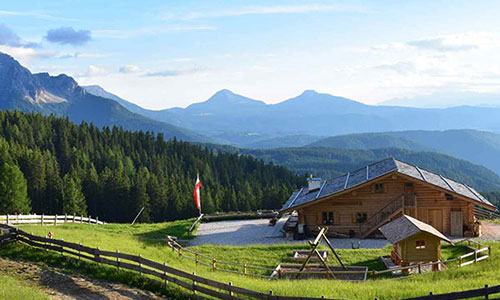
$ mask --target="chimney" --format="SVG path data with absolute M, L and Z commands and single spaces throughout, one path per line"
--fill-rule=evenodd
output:
M 308 190 L 309 192 L 317 190 L 320 188 L 321 178 L 314 178 L 312 174 L 311 174 L 309 178 L 307 178 L 308 186 Z

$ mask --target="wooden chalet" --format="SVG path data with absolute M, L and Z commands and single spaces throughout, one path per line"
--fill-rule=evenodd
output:
M 441 260 L 441 240 L 450 243 L 452 242 L 435 228 L 427 224 L 404 214 L 403 216 L 386 224 L 379 229 L 389 242 L 393 243 L 393 249 L 391 253 L 391 258 L 394 263 L 400 266 L 407 266 L 419 263 L 434 262 Z M 436 265 L 437 270 L 440 265 Z
M 320 226 L 328 226 L 330 233 L 354 235 L 365 238 L 377 232 L 382 225 L 405 214 L 431 225 L 443 234 L 460 237 L 465 235 L 471 235 L 474 229 L 475 215 L 475 206 L 482 207 L 489 210 L 496 210 L 496 207 L 471 187 L 393 158 L 387 158 L 360 169 L 329 180 L 310 178 L 308 186 L 294 192 L 281 209 L 280 214 L 296 211 L 298 215 L 297 223 L 305 225 L 306 231 L 312 233 Z

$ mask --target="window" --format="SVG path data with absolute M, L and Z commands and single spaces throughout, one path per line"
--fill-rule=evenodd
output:
M 421 250 L 421 249 L 425 249 L 426 245 L 425 247 L 425 241 L 423 240 L 417 240 L 416 243 L 416 249 Z
M 384 193 L 384 184 L 382 183 L 375 183 L 374 188 L 374 192 L 377 193 Z
M 359 223 L 365 223 L 367 219 L 367 213 L 365 212 L 358 212 L 356 216 L 356 222 Z
M 332 225 L 334 222 L 334 216 L 333 212 L 322 212 L 322 224 L 325 225 Z
M 446 200 L 450 200 L 449 201 L 455 200 L 454 199 L 453 195 L 446 193 L 445 196 Z

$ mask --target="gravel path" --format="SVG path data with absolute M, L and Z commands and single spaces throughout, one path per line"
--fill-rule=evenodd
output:
M 255 219 L 253 220 L 239 220 L 203 223 L 197 229 L 196 237 L 189 242 L 189 246 L 193 246 L 206 244 L 229 245 L 241 246 L 259 244 L 302 244 L 307 243 L 307 240 L 298 241 L 294 240 L 286 240 L 279 231 L 279 225 L 273 226 L 268 226 L 269 219 Z M 360 248 L 381 248 L 389 243 L 383 239 L 366 239 L 362 240 L 356 239 L 338 239 L 330 238 L 330 240 L 336 248 L 351 249 L 353 244 L 357 248 L 359 240 Z
M 481 228 L 482 226 L 481 232 L 482 230 L 482 236 L 477 239 L 484 240 L 500 240 L 500 224 L 491 222 L 482 221 Z

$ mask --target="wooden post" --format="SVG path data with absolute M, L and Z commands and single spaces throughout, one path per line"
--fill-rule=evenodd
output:
M 98 265 L 101 263 L 99 263 L 100 259 L 100 252 L 99 254 L 100 249 L 98 246 L 95 253 L 95 258 Z
M 269 295 L 273 296 L 271 295 L 273 295 L 273 291 L 271 290 L 269 290 Z
M 488 255 L 491 256 L 491 246 L 488 246 Z
M 247 264 L 244 264 L 244 268 L 243 271 L 244 275 L 247 275 Z
M 489 293 L 488 288 L 488 284 L 485 284 L 484 289 L 485 287 L 485 299 L 489 299 L 489 294 L 488 291 Z
M 96 220 L 95 224 L 98 225 L 100 224 L 98 224 L 99 222 L 98 216 L 96 216 Z
M 57 224 L 57 213 L 54 217 L 54 226 L 58 225 Z
M 64 221 L 64 223 L 67 223 L 67 214 L 65 214 Z
M 120 258 L 118 257 L 116 258 L 117 264 L 117 269 L 120 270 Z M 115 253 L 119 254 L 120 253 L 119 249 L 115 251 L 117 252 Z
M 91 222 L 91 215 L 89 215 L 88 218 L 88 224 L 92 223 Z
M 217 262 L 215 258 L 213 258 L 212 263 L 213 271 L 215 271 L 217 269 L 216 264 Z
M 179 247 L 178 250 L 178 255 L 181 256 L 182 256 L 182 248 Z
M 196 296 L 197 293 L 196 288 L 197 283 L 193 278 L 193 282 L 192 289 L 193 287 L 193 292 Z M 193 272 L 193 275 L 196 275 L 196 272 Z
M 80 247 L 83 246 L 82 245 L 81 241 L 80 243 L 79 241 L 79 246 L 81 246 L 78 248 L 78 253 L 81 254 L 80 248 L 81 249 Z M 79 255 L 78 257 L 78 261 L 80 261 L 81 257 Z
M 41 217 L 41 225 L 43 225 L 44 218 L 44 214 L 42 214 Z
M 142 270 L 142 266 L 141 262 L 142 256 L 143 255 L 139 254 L 139 267 L 140 275 L 142 276 L 143 275 Z
M 458 260 L 459 258 L 459 267 L 463 266 L 462 265 L 462 256 L 459 256 Z
M 168 281 L 165 277 L 164 282 L 166 287 L 168 285 Z M 164 275 L 167 276 L 168 276 L 168 274 L 165 270 Z M 166 262 L 163 262 L 163 266 L 166 266 Z
M 198 253 L 195 253 L 195 263 L 197 266 L 199 261 L 198 257 Z
M 421 274 L 422 273 L 421 264 L 420 262 L 418 265 L 418 273 Z
M 477 251 L 474 251 L 474 263 L 477 262 L 477 258 L 478 256 Z
M 72 221 L 72 223 L 75 223 L 75 215 L 74 213 L 71 217 Z
M 430 293 L 429 291 L 429 295 L 432 296 L 433 294 L 432 290 Z
M 80 223 L 83 223 L 83 215 L 81 215 L 80 218 Z
M 230 296 L 234 296 L 233 292 L 231 290 L 229 293 Z M 231 280 L 229 283 L 229 287 L 230 285 L 232 288 L 233 284 Z
M 61 254 L 60 252 L 61 256 L 64 256 L 63 251 L 63 246 L 61 246 Z M 63 237 L 61 240 L 64 241 Z
M 7 225 L 9 225 L 9 213 L 8 215 L 7 213 L 6 218 Z

